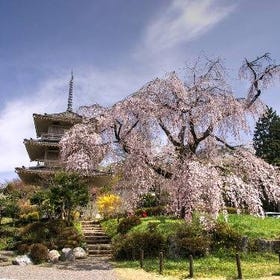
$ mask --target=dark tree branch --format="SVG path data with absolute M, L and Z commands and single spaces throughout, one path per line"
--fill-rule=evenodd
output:
M 139 120 L 137 120 L 126 133 L 125 136 L 128 136 L 131 132 L 137 125 L 139 122 Z
M 200 138 L 197 139 L 198 144 L 199 143 L 205 139 L 209 136 L 210 136 L 210 135 L 213 130 L 213 126 L 214 125 L 210 124 L 207 129 Z
M 217 136 L 213 135 L 210 135 L 217 140 L 217 141 L 222 143 L 223 144 L 228 148 L 232 150 L 235 150 L 235 147 L 230 145 L 227 143 L 222 139 Z
M 279 70 L 280 69 L 280 65 L 268 65 L 262 73 L 258 73 L 255 69 L 254 67 L 259 67 L 258 62 L 262 60 L 263 59 L 270 61 L 269 53 L 265 53 L 265 54 L 251 62 L 249 62 L 246 58 L 245 61 L 247 67 L 250 71 L 253 76 L 253 81 L 251 87 L 250 92 L 256 92 L 253 96 L 250 101 L 248 100 L 247 108 L 249 108 L 254 104 L 261 94 L 262 92 L 260 88 L 259 82 L 263 80 L 266 76 L 268 76 L 272 77 L 273 72 L 278 69 Z
M 181 143 L 175 140 L 171 134 L 171 133 L 168 129 L 163 123 L 161 119 L 159 119 L 159 125 L 165 133 L 167 137 L 173 145 L 177 147 L 181 146 Z
M 162 168 L 153 164 L 146 159 L 145 158 L 145 163 L 151 168 L 159 175 L 160 175 L 167 179 L 171 179 L 173 175 L 174 174 L 170 172 L 166 170 L 165 170 Z

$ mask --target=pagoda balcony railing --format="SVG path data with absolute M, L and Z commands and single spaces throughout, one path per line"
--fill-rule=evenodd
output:
M 37 167 L 41 167 L 54 168 L 63 168 L 65 166 L 64 162 L 63 162 L 59 160 L 52 160 L 46 159 L 42 159 L 38 161 L 38 163 Z
M 41 140 L 54 141 L 59 141 L 62 137 L 65 134 L 61 133 L 45 133 L 41 134 Z

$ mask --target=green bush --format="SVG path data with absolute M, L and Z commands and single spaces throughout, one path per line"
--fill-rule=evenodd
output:
M 139 203 L 138 203 L 140 207 L 154 207 L 159 205 L 159 199 L 157 195 L 153 192 L 149 192 L 145 194 L 140 197 Z
M 35 211 L 36 212 L 31 212 L 27 214 L 24 214 L 20 215 L 20 219 L 24 221 L 30 222 L 33 221 L 38 221 L 39 219 L 39 212 Z
M 30 253 L 31 258 L 35 264 L 37 264 L 41 263 L 45 261 L 47 261 L 48 257 L 48 249 L 45 245 L 38 243 L 32 245 Z
M 124 234 L 128 232 L 129 230 L 135 226 L 140 224 L 141 222 L 140 218 L 136 216 L 132 216 L 125 218 L 121 220 L 118 226 L 117 231 L 119 233 Z
M 242 236 L 236 231 L 232 228 L 231 228 L 229 224 L 224 222 L 216 222 L 216 223 L 214 227 L 211 231 L 210 233 L 212 238 L 212 250 L 216 250 L 222 248 L 228 248 L 226 249 L 234 248 L 238 248 L 240 244 Z
M 203 228 L 199 220 L 199 217 L 194 217 L 192 222 L 187 223 L 182 225 L 178 227 L 176 233 L 168 238 L 169 255 L 172 257 L 185 257 L 191 254 L 194 256 L 205 256 L 209 252 L 211 245 L 211 236 Z
M 23 243 L 21 244 L 19 244 L 16 248 L 18 254 L 20 254 L 20 255 L 29 253 L 31 249 L 31 246 L 27 244 Z
M 132 259 L 135 257 L 139 258 L 140 249 L 144 250 L 145 257 L 154 257 L 158 256 L 159 252 L 165 248 L 165 244 L 164 237 L 160 233 L 154 232 L 135 232 L 125 237 L 121 236 L 118 236 L 113 239 L 113 251 L 115 259 Z
M 21 230 L 20 235 L 20 244 L 25 244 L 41 243 L 45 245 L 50 249 L 58 249 L 62 248 L 66 246 L 69 247 L 73 247 L 78 246 L 82 244 L 82 235 L 73 227 L 67 227 L 66 221 L 58 220 L 56 221 L 34 222 L 27 225 Z

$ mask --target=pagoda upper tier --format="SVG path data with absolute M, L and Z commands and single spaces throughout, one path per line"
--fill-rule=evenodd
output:
M 75 125 L 82 122 L 82 117 L 79 115 L 70 111 L 52 114 L 33 114 L 33 116 L 37 139 L 24 139 L 24 144 L 29 155 L 30 161 L 36 161 L 38 165 L 27 168 L 26 167 L 16 168 L 16 171 L 19 176 L 25 183 L 34 184 L 41 184 L 41 181 L 46 179 L 64 166 L 60 158 L 59 142 L 65 132 Z

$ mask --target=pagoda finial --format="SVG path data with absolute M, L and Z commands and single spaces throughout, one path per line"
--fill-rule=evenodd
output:
M 71 78 L 69 84 L 69 90 L 68 101 L 67 112 L 71 112 L 73 111 L 72 107 L 73 103 L 73 79 L 74 79 L 73 75 L 73 71 L 71 71 Z

